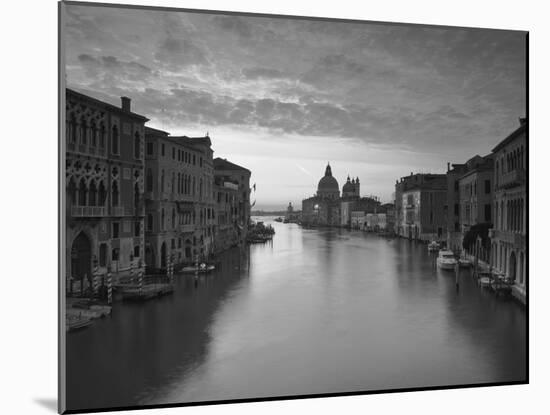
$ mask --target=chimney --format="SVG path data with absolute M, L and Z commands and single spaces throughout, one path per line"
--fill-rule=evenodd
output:
M 519 118 L 520 126 L 526 124 L 526 120 L 527 122 L 526 118 Z
M 447 162 L 447 172 L 451 171 L 450 170 L 450 162 Z
M 121 106 L 122 110 L 129 112 L 131 111 L 131 99 L 127 97 L 121 97 Z

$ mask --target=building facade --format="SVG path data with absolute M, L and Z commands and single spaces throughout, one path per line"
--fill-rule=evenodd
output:
M 434 240 L 441 240 L 445 235 L 446 220 L 445 209 L 447 197 L 447 179 L 445 174 L 414 174 L 402 178 L 396 184 L 396 217 L 397 235 L 410 239 L 427 241 Z
M 250 198 L 251 191 L 250 186 L 251 171 L 246 168 L 221 158 L 215 158 L 213 162 L 214 170 L 214 175 L 217 183 L 217 190 L 216 201 L 219 194 L 222 193 L 221 202 L 217 202 L 217 208 L 219 213 L 225 212 L 227 207 L 223 201 L 224 193 L 230 200 L 233 196 L 233 201 L 231 207 L 233 211 L 229 216 L 225 216 L 228 221 L 230 220 L 233 227 L 232 233 L 236 235 L 236 243 L 242 242 L 246 239 L 250 222 L 250 213 L 251 209 Z M 222 224 L 218 215 L 216 226 L 215 238 L 219 236 L 220 241 L 218 245 L 222 246 L 235 243 L 230 238 L 229 243 L 221 233 L 220 235 Z
M 212 253 L 214 223 L 213 174 L 213 154 L 210 137 L 174 137 L 161 130 L 146 128 L 146 174 L 145 187 L 146 215 L 145 219 L 146 233 L 145 259 L 148 267 L 165 269 L 169 260 L 177 265 L 193 262 L 196 255 L 202 258 Z
M 330 164 L 326 165 L 325 174 L 319 181 L 316 195 L 302 201 L 302 224 L 316 226 L 340 226 L 341 222 L 341 203 L 339 186 L 337 181 L 333 176 Z
M 144 249 L 144 126 L 148 119 L 131 111 L 131 100 L 122 96 L 120 108 L 69 89 L 66 89 L 66 266 L 69 290 L 77 284 L 82 290 L 91 284 L 92 274 L 103 275 L 110 271 L 115 279 L 131 272 L 144 271 L 143 253 Z
M 494 225 L 491 234 L 491 265 L 510 279 L 514 281 L 513 294 L 525 303 L 527 277 L 526 269 L 527 228 L 527 135 L 528 126 L 526 119 L 520 119 L 520 126 L 493 149 L 494 167 Z

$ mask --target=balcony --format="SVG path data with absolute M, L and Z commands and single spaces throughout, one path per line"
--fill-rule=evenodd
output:
M 499 188 L 510 188 L 518 186 L 524 185 L 526 181 L 526 173 L 524 169 L 519 169 L 519 168 L 500 176 L 498 184 Z
M 130 207 L 118 206 L 116 207 L 112 207 L 111 210 L 111 215 L 116 217 L 133 216 L 138 216 L 143 214 L 143 209 L 141 209 L 141 213 L 133 207 Z
M 186 233 L 191 233 L 195 231 L 195 228 L 196 226 L 192 224 L 187 224 L 183 225 L 179 225 L 178 228 L 179 232 Z
M 71 209 L 71 217 L 105 217 L 107 212 L 105 207 L 93 206 L 72 206 Z

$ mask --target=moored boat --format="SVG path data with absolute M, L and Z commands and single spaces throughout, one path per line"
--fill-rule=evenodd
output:
M 428 245 L 428 251 L 430 252 L 434 252 L 439 250 L 440 248 L 440 244 L 436 241 L 431 241 Z
M 197 271 L 200 273 L 207 273 L 212 271 L 215 270 L 215 265 L 211 264 L 201 263 L 198 267 L 194 266 L 189 266 L 183 267 L 180 271 L 180 272 L 185 273 L 193 273 Z
M 440 250 L 436 262 L 438 267 L 445 270 L 450 270 L 454 269 L 457 263 L 457 260 L 456 260 L 453 252 L 448 250 Z

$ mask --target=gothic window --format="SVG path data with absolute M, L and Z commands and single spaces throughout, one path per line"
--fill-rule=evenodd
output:
M 165 228 L 165 212 L 164 208 L 162 208 L 161 213 L 161 230 L 164 230 Z
M 99 130 L 99 146 L 100 148 L 104 148 L 105 146 L 105 127 L 103 123 L 101 123 Z
M 164 192 L 165 188 L 165 174 L 163 169 L 161 172 L 161 192 Z
M 174 228 L 176 227 L 175 216 L 175 210 L 176 209 L 172 208 L 172 227 Z
M 91 206 L 96 206 L 97 204 L 97 188 L 94 180 L 92 180 L 90 184 L 89 190 L 88 201 L 88 205 Z
M 147 229 L 148 231 L 152 231 L 153 229 L 153 216 L 150 212 L 148 215 L 147 213 Z
M 81 144 L 86 145 L 87 143 L 87 127 L 86 120 L 83 118 L 81 118 L 80 129 L 80 140 Z
M 135 209 L 138 209 L 140 204 L 140 195 L 139 186 L 137 182 L 134 186 L 134 205 Z
M 113 181 L 112 186 L 112 194 L 111 203 L 113 207 L 114 207 L 118 206 L 119 202 L 119 194 L 118 183 L 117 181 Z
M 72 176 L 68 184 L 68 205 L 71 206 L 76 205 L 77 200 L 76 199 L 77 195 L 77 191 L 75 182 Z
M 78 192 L 78 205 L 81 206 L 86 206 L 86 196 L 87 190 L 86 185 L 84 179 L 81 179 L 80 182 Z
M 119 135 L 118 128 L 115 124 L 112 128 L 112 153 L 116 155 L 120 154 L 119 153 Z
M 101 181 L 99 185 L 98 192 L 98 196 L 97 205 L 100 206 L 104 206 L 106 197 L 107 196 L 105 187 L 103 181 Z
M 94 121 L 92 121 L 91 124 L 91 134 L 90 139 L 91 145 L 92 147 L 96 147 L 97 143 L 97 130 L 96 125 Z

